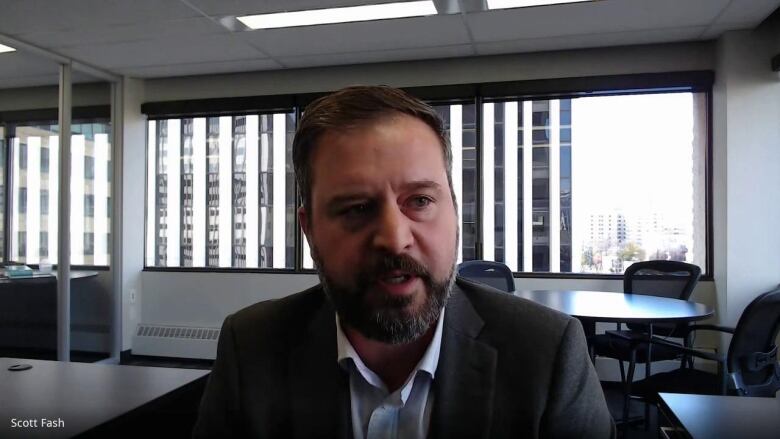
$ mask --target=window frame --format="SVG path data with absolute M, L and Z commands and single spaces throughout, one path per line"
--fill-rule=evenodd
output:
M 15 135 L 17 126 L 44 125 L 57 125 L 59 121 L 59 108 L 44 108 L 42 109 L 0 111 L 0 126 L 4 126 L 5 159 L 2 165 L 5 169 L 3 183 L 5 187 L 5 195 L 2 205 L 4 210 L 3 221 L 3 240 L 2 249 L 3 259 L 0 265 L 5 265 L 13 261 L 8 260 L 11 242 L 10 236 L 12 219 L 10 214 L 15 198 L 11 190 L 13 179 L 12 155 L 7 153 L 10 146 L 9 139 Z M 111 127 L 111 107 L 108 105 L 74 106 L 71 112 L 71 124 L 107 123 Z M 111 271 L 113 256 L 113 246 L 109 244 L 108 249 L 109 265 L 70 264 L 73 269 L 96 271 Z M 36 270 L 40 264 L 24 263 Z M 113 155 L 113 141 L 111 141 L 111 152 Z M 109 215 L 113 215 L 113 211 L 108 211 Z
M 476 196 L 477 205 L 481 206 L 484 193 L 482 170 L 484 151 L 482 135 L 482 103 L 537 99 L 570 99 L 586 97 L 689 92 L 704 94 L 706 109 L 704 183 L 705 229 L 705 263 L 701 280 L 710 281 L 714 279 L 713 202 L 713 96 L 714 72 L 710 70 L 594 76 L 410 87 L 401 87 L 406 91 L 432 105 L 475 104 L 477 139 L 476 173 L 478 185 Z M 233 116 L 270 113 L 281 111 L 294 111 L 296 124 L 308 104 L 329 91 L 312 93 L 153 102 L 143 104 L 140 111 L 147 116 L 147 121 L 175 118 Z M 145 258 L 143 271 L 160 272 L 266 273 L 271 274 L 316 274 L 316 270 L 303 268 L 303 236 L 296 214 L 294 220 L 295 247 L 294 268 L 172 267 L 147 266 Z M 569 279 L 622 279 L 622 274 L 568 273 L 563 272 L 513 272 L 514 278 Z M 476 230 L 478 238 L 476 244 L 477 259 L 482 257 L 483 212 L 480 207 L 476 213 Z M 149 194 L 145 193 L 144 213 L 146 218 Z M 145 225 L 144 254 L 146 254 L 146 234 L 149 230 Z M 145 150 L 145 159 L 148 164 L 148 146 Z M 146 167 L 146 179 L 150 170 Z M 294 188 L 297 197 L 297 181 Z M 146 128 L 148 137 L 148 122 Z

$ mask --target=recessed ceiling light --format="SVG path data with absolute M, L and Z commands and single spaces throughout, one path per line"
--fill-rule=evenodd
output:
M 556 5 L 556 4 L 575 3 L 589 1 L 595 1 L 593 0 L 487 0 L 488 9 L 492 10 L 497 9 L 519 8 L 535 6 Z
M 0 53 L 8 52 L 12 52 L 16 50 L 16 49 L 13 48 L 2 44 L 0 44 Z
M 388 19 L 430 15 L 436 15 L 437 11 L 432 0 L 424 1 L 415 1 L 333 8 L 274 13 L 236 17 L 241 22 L 250 29 L 265 29 L 339 23 Z

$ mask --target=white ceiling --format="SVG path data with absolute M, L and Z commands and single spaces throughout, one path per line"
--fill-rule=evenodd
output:
M 459 57 L 595 47 L 714 39 L 727 30 L 752 29 L 780 6 L 780 0 L 609 0 L 531 8 L 469 12 L 416 18 L 267 30 L 232 32 L 218 23 L 225 16 L 386 2 L 393 0 L 88 0 L 71 1 L 51 0 L 0 0 L 0 43 L 4 35 L 115 73 L 144 78 L 423 59 Z M 57 83 L 56 64 L 52 61 L 18 51 L 0 55 L 0 88 L 6 88 Z M 447 0 L 459 4 L 463 10 L 470 10 L 477 0 Z M 78 82 L 90 79 L 80 73 L 74 77 Z

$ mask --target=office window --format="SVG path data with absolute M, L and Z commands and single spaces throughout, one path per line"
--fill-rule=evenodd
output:
M 704 267 L 706 259 L 705 228 L 706 95 L 702 93 L 659 93 L 653 94 L 534 100 L 500 101 L 483 104 L 483 250 L 483 259 L 502 261 L 514 271 L 539 272 L 621 273 L 633 262 L 651 259 L 667 259 L 685 261 Z
M 458 93 L 453 99 L 431 102 L 444 122 L 453 153 L 452 181 L 458 205 L 459 243 L 458 262 L 476 259 L 501 261 L 518 273 L 620 274 L 633 262 L 651 259 L 682 260 L 707 268 L 707 131 L 709 79 L 703 75 L 674 79 L 684 85 L 655 89 L 644 86 L 644 77 L 626 78 L 637 82 L 637 94 L 609 89 L 612 78 L 593 78 L 597 91 L 556 96 L 524 92 L 525 83 L 497 83 L 477 88 L 474 97 L 464 99 L 461 88 L 433 87 L 431 95 L 440 97 L 442 91 Z M 146 265 L 157 267 L 203 267 L 294 268 L 297 252 L 301 253 L 301 269 L 315 268 L 303 233 L 295 243 L 296 196 L 290 146 L 295 130 L 294 112 L 281 113 L 149 120 L 148 150 Z
M 458 262 L 476 259 L 477 231 L 476 226 L 477 210 L 476 197 L 478 186 L 476 171 L 477 138 L 476 121 L 476 104 L 455 104 L 453 105 L 438 105 L 434 106 L 444 122 L 452 150 L 453 159 L 452 172 L 452 180 L 459 208 L 458 210 L 460 235 L 459 240 Z
M 12 205 L 10 235 L 12 239 L 8 259 L 25 263 L 36 264 L 45 259 L 56 264 L 57 254 L 57 235 L 59 167 L 59 149 L 58 126 L 54 124 L 19 125 L 13 127 L 6 139 L 13 169 L 11 185 Z M 85 248 L 85 239 L 71 239 L 71 263 L 75 265 L 92 265 L 105 266 L 109 264 L 108 236 L 110 235 L 110 211 L 105 209 L 109 203 L 111 188 L 107 171 L 111 164 L 110 125 L 105 122 L 80 123 L 74 120 L 71 141 L 71 185 L 70 190 L 71 206 L 70 237 L 82 237 L 88 233 L 101 238 L 91 240 L 89 249 Z
M 295 221 L 296 201 L 291 153 L 292 140 L 296 126 L 294 112 L 283 113 L 154 120 L 148 122 L 148 169 L 155 171 L 149 173 L 148 188 L 146 266 L 209 267 L 292 268 L 295 262 Z

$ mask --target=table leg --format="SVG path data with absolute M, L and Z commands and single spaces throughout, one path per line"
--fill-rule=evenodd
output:
M 645 370 L 645 378 L 648 378 L 651 374 L 651 359 L 652 345 L 651 341 L 653 334 L 653 326 L 651 322 L 648 326 L 648 333 L 646 365 Z

